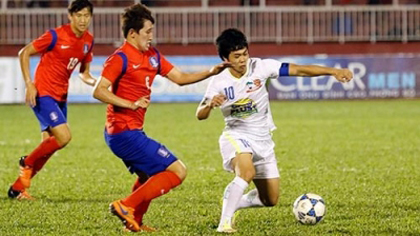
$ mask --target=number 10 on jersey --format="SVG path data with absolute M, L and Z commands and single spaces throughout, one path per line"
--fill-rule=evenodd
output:
M 228 100 L 233 100 L 234 98 L 234 91 L 233 86 L 229 86 L 231 87 L 224 88 L 224 91 L 226 96 Z

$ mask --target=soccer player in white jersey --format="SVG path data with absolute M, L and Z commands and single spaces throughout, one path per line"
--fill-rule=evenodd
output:
M 331 75 L 341 82 L 349 82 L 354 75 L 347 69 L 340 69 L 311 65 L 299 65 L 284 63 L 271 59 L 249 58 L 247 39 L 243 33 L 236 29 L 227 29 L 216 39 L 216 44 L 220 58 L 224 61 L 231 63 L 232 67 L 225 70 L 211 79 L 204 97 L 197 110 L 196 116 L 200 121 L 208 118 L 213 108 L 220 107 L 225 119 L 225 128 L 219 140 L 220 150 L 222 155 L 224 169 L 235 173 L 235 178 L 227 186 L 224 193 L 221 217 L 217 232 L 232 233 L 236 231 L 232 226 L 232 217 L 237 210 L 252 207 L 273 206 L 277 204 L 279 195 L 279 173 L 274 151 L 274 143 L 271 136 L 271 131 L 275 129 L 270 110 L 268 92 L 265 85 L 268 79 L 279 79 L 283 76 L 312 76 Z M 252 180 L 256 187 L 244 195 L 245 190 Z

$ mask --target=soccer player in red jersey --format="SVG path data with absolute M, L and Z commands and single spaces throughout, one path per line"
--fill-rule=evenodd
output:
M 41 36 L 25 46 L 19 53 L 20 64 L 26 86 L 26 103 L 31 106 L 40 124 L 43 141 L 27 156 L 22 157 L 19 162 L 20 166 L 20 175 L 8 191 L 8 197 L 18 199 L 33 199 L 26 190 L 30 186 L 31 180 L 55 152 L 68 144 L 71 139 L 71 135 L 69 127 L 67 124 L 67 96 L 69 79 L 75 67 L 80 63 L 80 78 L 86 83 L 93 86 L 96 80 L 90 75 L 90 63 L 92 59 L 93 36 L 87 30 L 92 18 L 93 6 L 91 2 L 87 0 L 75 0 L 69 5 L 68 12 L 68 16 L 70 23 L 48 31 Z M 38 53 L 41 54 L 41 59 L 37 67 L 35 74 L 34 83 L 31 79 L 29 65 L 29 60 L 30 56 Z
M 110 209 L 112 213 L 121 219 L 127 230 L 136 232 L 141 231 L 154 232 L 154 228 L 143 225 L 143 216 L 147 210 L 151 200 L 168 192 L 179 185 L 186 178 L 186 166 L 179 160 L 163 145 L 147 136 L 143 130 L 144 119 L 147 108 L 150 102 L 151 88 L 156 75 L 159 74 L 179 85 L 184 85 L 194 83 L 203 80 L 224 70 L 230 63 L 223 63 L 215 66 L 210 70 L 194 73 L 183 73 L 166 60 L 151 44 L 153 37 L 153 28 L 154 20 L 148 8 L 141 4 L 136 4 L 127 8 L 122 17 L 122 29 L 126 42 L 110 56 L 105 63 L 101 77 L 94 90 L 94 97 L 108 104 L 106 128 L 104 133 L 106 142 L 114 154 L 123 161 L 131 173 L 136 173 L 139 177 L 134 184 L 132 194 L 123 199 L 115 201 L 110 204 Z

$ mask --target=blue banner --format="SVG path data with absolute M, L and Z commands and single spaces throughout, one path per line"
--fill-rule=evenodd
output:
M 385 98 L 411 98 L 420 96 L 420 68 L 418 67 L 420 60 L 420 56 L 407 56 L 392 55 L 388 56 L 373 56 L 367 57 L 363 56 L 355 57 L 330 57 L 318 58 L 310 57 L 276 58 L 279 60 L 303 65 L 310 64 L 314 64 L 337 68 L 348 68 L 354 73 L 354 77 L 352 81 L 348 83 L 339 83 L 333 76 L 307 77 L 280 77 L 279 79 L 271 81 L 269 88 L 270 99 L 277 100 L 285 100 L 348 99 Z

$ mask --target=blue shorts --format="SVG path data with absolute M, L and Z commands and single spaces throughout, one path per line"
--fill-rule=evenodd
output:
M 50 127 L 54 127 L 61 124 L 67 123 L 67 102 L 59 102 L 48 96 L 42 97 L 36 97 L 36 106 L 32 108 L 36 116 L 40 123 L 41 131 L 46 131 Z
M 106 130 L 104 131 L 105 141 L 115 155 L 122 159 L 130 172 L 133 173 L 141 172 L 145 173 L 149 176 L 152 176 L 167 169 L 173 162 L 177 161 L 177 159 L 165 146 L 150 138 L 141 130 L 130 130 L 115 134 L 108 134 Z

